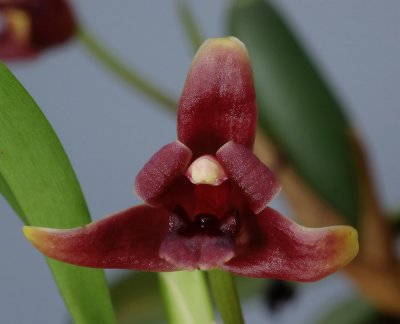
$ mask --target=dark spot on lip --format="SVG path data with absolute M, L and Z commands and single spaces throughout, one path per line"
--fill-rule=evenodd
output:
M 171 215 L 169 232 L 174 232 L 179 235 L 189 237 L 197 235 L 216 236 L 234 235 L 237 231 L 239 214 L 236 210 L 222 220 L 215 215 L 208 213 L 199 213 L 194 216 L 194 220 L 190 217 L 182 206 L 176 206 L 173 211 L 173 214 Z
M 218 222 L 217 218 L 213 215 L 207 214 L 199 214 L 197 215 L 196 215 L 194 223 L 200 228 L 204 230 L 215 228 L 217 228 Z

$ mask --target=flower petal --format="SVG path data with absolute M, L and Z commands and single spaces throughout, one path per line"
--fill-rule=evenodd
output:
M 192 63 L 179 104 L 178 117 L 178 139 L 192 150 L 195 158 L 207 154 L 214 154 L 216 150 L 228 141 L 232 140 L 252 149 L 255 135 L 257 112 L 255 93 L 252 77 L 252 71 L 247 51 L 243 43 L 233 37 L 208 39 L 199 49 Z
M 0 34 L 0 59 L 4 60 L 27 59 L 32 59 L 36 57 L 38 53 L 37 51 L 30 47 L 16 43 L 15 41 L 6 34 Z
M 269 202 L 276 196 L 280 189 L 279 184 L 275 176 L 270 169 L 261 162 L 252 152 L 252 151 L 242 145 L 234 143 L 232 141 L 227 143 L 217 151 L 216 155 L 218 160 L 228 174 L 230 179 L 233 180 L 244 193 L 254 213 L 257 213 L 264 209 Z
M 40 51 L 45 49 L 65 42 L 74 35 L 76 28 L 75 18 L 70 6 L 66 0 L 16 0 L 12 1 L 0 1 L 0 14 L 5 16 L 4 27 L 0 34 L 0 57 L 3 59 L 15 59 L 32 58 Z
M 251 231 L 251 240 L 232 260 L 225 264 L 223 268 L 236 274 L 253 277 L 271 278 L 296 281 L 313 281 L 318 280 L 336 271 L 352 260 L 358 253 L 357 231 L 349 226 L 335 226 L 317 229 L 305 228 L 286 218 L 273 209 L 267 208 L 256 216 L 256 223 Z
M 159 249 L 168 232 L 169 214 L 170 213 L 144 205 L 131 208 L 80 228 L 63 230 L 24 226 L 24 232 L 29 241 L 47 256 L 58 260 L 86 267 L 132 269 L 151 271 L 172 271 L 178 269 L 174 266 L 159 257 Z
M 4 23 L 3 27 L 0 31 L 0 58 L 3 59 L 28 58 L 32 58 L 37 54 L 37 50 L 36 50 L 30 46 L 31 38 L 31 17 L 23 10 L 14 9 L 14 6 L 7 4 L 8 5 L 0 4 L 0 13 L 4 18 Z M 3 5 L 7 10 L 2 10 Z M 8 6 L 13 9 L 7 8 Z
M 43 49 L 52 46 L 60 44 L 65 42 L 73 36 L 76 30 L 76 24 L 74 14 L 67 0 L 38 0 L 34 1 L 28 1 L 28 3 L 25 7 L 32 18 L 32 44 L 36 47 Z M 38 5 L 41 10 L 37 10 Z
M 184 175 L 190 163 L 192 155 L 191 151 L 184 145 L 178 141 L 166 145 L 153 155 L 138 174 L 135 180 L 135 191 L 139 197 L 149 204 L 156 205 L 160 203 L 161 197 L 169 188 L 174 181 L 180 176 Z

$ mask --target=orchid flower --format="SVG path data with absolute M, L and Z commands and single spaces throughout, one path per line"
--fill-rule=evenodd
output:
M 0 23 L 3 17 L 3 25 L 0 24 L 0 59 L 22 59 L 34 57 L 42 51 L 54 46 L 64 43 L 74 35 L 76 28 L 75 19 L 67 0 L 0 0 Z
M 71 229 L 54 229 L 25 226 L 24 230 L 26 237 L 44 254 L 57 260 L 88 267 L 133 269 L 147 271 L 168 271 L 217 268 L 244 276 L 303 281 L 317 280 L 334 272 L 352 260 L 358 252 L 357 232 L 350 226 L 336 226 L 314 229 L 302 227 L 266 205 L 279 191 L 279 185 L 274 175 L 252 152 L 257 120 L 257 109 L 250 62 L 245 46 L 236 37 L 209 39 L 201 46 L 192 63 L 179 104 L 177 123 L 178 140 L 162 147 L 149 161 L 138 174 L 135 181 L 135 192 L 147 203 L 117 213 L 82 227 Z

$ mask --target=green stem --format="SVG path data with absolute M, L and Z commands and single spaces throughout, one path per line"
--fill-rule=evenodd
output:
M 159 273 L 161 288 L 168 316 L 168 322 L 172 324 L 211 324 L 216 323 L 213 313 L 210 295 L 207 287 L 207 283 L 203 272 L 199 271 L 194 271 L 190 272 L 186 271 Z
M 212 270 L 208 272 L 208 275 L 211 287 L 217 306 L 221 314 L 224 324 L 243 324 L 244 321 L 238 296 L 233 276 L 229 273 L 224 271 L 218 270 Z
M 117 76 L 123 80 L 134 89 L 140 92 L 170 111 L 175 113 L 177 105 L 176 100 L 157 87 L 138 72 L 132 68 L 123 63 L 108 49 L 88 31 L 81 27 L 77 30 L 77 38 L 96 59 L 105 66 Z
M 181 23 L 186 34 L 187 38 L 190 42 L 193 50 L 196 52 L 198 48 L 199 48 L 203 41 L 203 37 L 199 26 L 194 17 L 194 15 L 188 3 L 184 0 L 176 0 L 177 4 L 178 12 L 180 19 Z

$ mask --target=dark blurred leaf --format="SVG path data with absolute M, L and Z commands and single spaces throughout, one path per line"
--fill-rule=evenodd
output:
M 400 323 L 400 319 L 393 317 L 390 315 L 384 314 L 378 311 L 370 304 L 360 297 L 354 297 L 341 303 L 316 322 L 319 324 L 387 324 L 393 324 Z
M 392 211 L 394 212 L 389 213 L 388 217 L 393 228 L 395 233 L 397 234 L 400 233 L 400 211 L 398 210 L 396 211 Z
M 374 317 L 376 313 L 374 309 L 366 302 L 360 298 L 358 297 L 347 300 L 339 305 L 331 311 L 318 321 L 319 324 L 338 324 L 336 323 L 345 324 L 363 324 L 370 320 Z
M 229 19 L 231 33 L 241 39 L 248 48 L 252 61 L 260 115 L 260 125 L 280 147 L 285 155 L 314 190 L 336 209 L 343 214 L 350 223 L 355 224 L 359 210 L 359 192 L 355 162 L 350 141 L 350 126 L 344 116 L 340 106 L 281 16 L 271 4 L 260 0 L 237 0 L 231 7 Z
M 282 306 L 283 306 L 294 298 L 296 294 L 296 288 L 295 283 L 279 280 L 271 280 L 271 282 L 268 286 L 265 291 L 265 297 L 266 303 L 268 307 L 271 312 L 276 312 L 280 310 Z
M 244 299 L 252 298 L 263 293 L 265 288 L 269 285 L 270 281 L 266 279 L 252 278 L 238 276 L 234 276 L 235 281 L 238 293 L 241 301 L 246 300 Z
M 4 65 L 0 63 L 0 191 L 25 223 L 31 225 L 65 228 L 80 226 L 91 221 L 80 187 L 73 170 L 59 140 L 45 117 L 31 97 Z M 66 304 L 75 323 L 114 323 L 115 319 L 108 290 L 103 271 L 79 267 L 47 259 L 49 265 Z
M 119 324 L 145 323 L 149 324 L 158 323 L 166 322 L 166 314 L 163 305 L 157 275 L 156 273 L 136 272 L 132 272 L 132 274 L 127 274 L 112 285 L 111 290 L 111 294 L 117 318 Z

